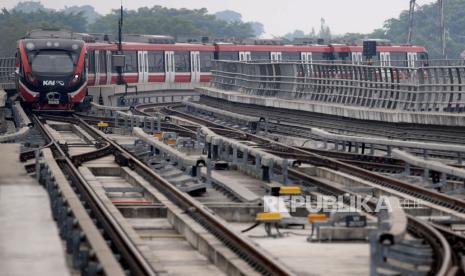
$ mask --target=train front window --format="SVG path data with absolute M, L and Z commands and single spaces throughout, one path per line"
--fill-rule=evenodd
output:
M 31 57 L 30 61 L 31 63 L 32 71 L 39 74 L 70 74 L 74 72 L 74 66 L 73 57 L 69 53 L 61 51 L 44 51 L 46 52 L 41 52 Z

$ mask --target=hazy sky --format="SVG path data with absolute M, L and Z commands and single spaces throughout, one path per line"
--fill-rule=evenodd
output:
M 160 5 L 168 7 L 179 8 L 183 7 L 191 9 L 205 7 L 212 13 L 227 9 L 234 10 L 242 14 L 244 21 L 258 21 L 264 24 L 267 35 L 281 35 L 299 28 L 309 33 L 313 26 L 318 31 L 321 17 L 325 18 L 327 25 L 331 27 L 332 32 L 338 34 L 349 32 L 370 32 L 376 28 L 382 27 L 384 21 L 389 18 L 398 16 L 401 11 L 409 8 L 409 0 L 283 0 L 157 0 L 123 0 L 124 8 L 135 9 L 142 6 Z M 120 0 L 44 0 L 40 1 L 46 6 L 60 9 L 65 6 L 90 4 L 94 6 L 98 12 L 103 14 L 107 13 L 112 9 L 119 8 Z M 0 7 L 13 8 L 19 1 L 11 0 L 1 0 Z M 434 2 L 434 0 L 417 0 L 418 5 Z

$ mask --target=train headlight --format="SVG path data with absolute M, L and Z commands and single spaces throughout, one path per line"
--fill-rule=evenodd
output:
M 78 84 L 81 78 L 81 75 L 79 74 L 74 74 L 69 84 L 71 86 Z
M 35 45 L 33 43 L 29 42 L 26 44 L 26 48 L 29 50 L 33 50 L 35 47 Z

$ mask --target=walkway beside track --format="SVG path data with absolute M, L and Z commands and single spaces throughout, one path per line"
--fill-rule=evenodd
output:
M 2 155 L 2 163 L 0 170 L 0 275 L 23 275 L 27 274 L 42 275 L 70 275 L 66 261 L 65 250 L 60 239 L 57 227 L 52 217 L 49 198 L 44 188 L 32 177 L 27 175 L 23 164 L 19 163 L 20 144 L 0 144 L 0 151 Z

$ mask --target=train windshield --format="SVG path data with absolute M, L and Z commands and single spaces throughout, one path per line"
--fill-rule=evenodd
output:
M 69 52 L 63 51 L 42 51 L 30 57 L 31 66 L 33 72 L 40 74 L 72 74 L 74 71 L 74 65 L 73 56 Z

